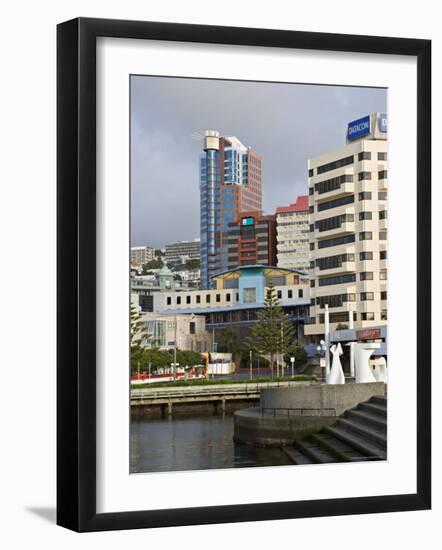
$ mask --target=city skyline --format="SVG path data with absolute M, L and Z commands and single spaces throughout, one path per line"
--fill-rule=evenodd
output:
M 277 208 L 294 202 L 297 196 L 307 193 L 307 160 L 311 157 L 344 145 L 346 123 L 367 113 L 387 110 L 387 91 L 383 89 L 311 85 L 136 76 L 131 78 L 131 246 L 147 244 L 159 249 L 172 242 L 196 239 L 199 235 L 199 161 L 204 131 L 208 129 L 218 130 L 223 135 L 235 136 L 262 157 L 263 184 L 263 214 L 273 214 Z

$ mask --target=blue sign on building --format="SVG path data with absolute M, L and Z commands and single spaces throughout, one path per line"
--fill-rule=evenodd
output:
M 254 221 L 255 221 L 253 217 L 244 217 L 246 218 L 242 218 L 242 224 L 243 226 L 254 225 Z
M 388 130 L 388 124 L 387 113 L 380 113 L 379 118 L 379 131 L 383 133 L 386 133 Z
M 364 117 L 348 123 L 348 127 L 347 136 L 349 140 L 353 140 L 361 137 L 366 135 L 370 133 L 370 114 Z

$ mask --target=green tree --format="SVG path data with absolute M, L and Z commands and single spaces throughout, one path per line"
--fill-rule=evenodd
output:
M 135 306 L 131 303 L 130 314 L 130 363 L 133 372 L 138 368 L 138 365 L 142 365 L 145 358 L 146 349 L 145 342 L 148 337 L 138 311 Z
M 308 358 L 307 354 L 303 346 L 297 341 L 293 341 L 289 349 L 285 355 L 283 360 L 287 363 L 290 363 L 290 358 L 293 357 L 295 358 L 295 365 L 303 365 L 307 362 Z
M 278 354 L 286 354 L 289 349 L 294 337 L 294 329 L 292 325 L 286 318 L 277 298 L 276 291 L 272 283 L 267 287 L 264 304 L 264 308 L 260 310 L 257 315 L 257 322 L 251 327 L 250 336 L 247 340 L 248 345 L 259 354 L 264 354 L 269 355 L 271 368 L 273 369 L 275 356 Z
M 145 275 L 149 273 L 147 272 L 153 269 L 160 269 L 162 266 L 162 260 L 158 258 L 156 258 L 142 265 L 142 274 Z

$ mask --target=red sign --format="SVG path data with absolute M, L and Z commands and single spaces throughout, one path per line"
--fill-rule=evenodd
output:
M 370 329 L 372 328 L 368 329 L 365 329 L 356 331 L 356 338 L 359 340 L 377 339 L 381 338 L 381 333 L 380 329 L 376 328 Z

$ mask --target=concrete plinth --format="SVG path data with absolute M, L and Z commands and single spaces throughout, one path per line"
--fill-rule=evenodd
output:
M 296 440 L 307 436 L 335 423 L 340 415 L 361 403 L 367 401 L 372 397 L 385 395 L 385 384 L 381 382 L 360 384 L 348 383 L 344 385 L 317 385 L 288 388 L 271 388 L 261 390 L 260 407 L 238 410 L 234 415 L 234 439 L 239 442 L 259 446 L 275 446 L 289 444 Z

